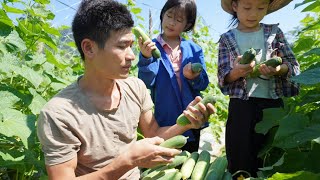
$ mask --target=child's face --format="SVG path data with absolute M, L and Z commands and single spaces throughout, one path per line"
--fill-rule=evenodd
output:
M 268 8 L 270 0 L 240 0 L 236 1 L 233 1 L 232 5 L 233 9 L 237 14 L 237 15 L 239 22 L 238 29 L 246 31 L 254 31 L 258 30 L 260 26 L 259 24 L 260 22 L 264 17 L 267 13 Z
M 187 27 L 187 21 L 186 16 L 183 10 L 175 8 L 171 8 L 165 12 L 163 16 L 162 27 L 164 34 L 169 37 L 176 37 L 180 35 Z

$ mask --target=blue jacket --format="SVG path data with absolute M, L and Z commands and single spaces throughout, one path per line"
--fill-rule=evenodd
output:
M 139 69 L 138 76 L 146 85 L 151 92 L 151 96 L 155 106 L 154 114 L 159 126 L 170 126 L 176 124 L 176 119 L 196 96 L 200 95 L 200 91 L 205 90 L 209 83 L 208 75 L 207 75 L 203 52 L 201 47 L 193 42 L 193 41 L 182 39 L 180 46 L 182 53 L 182 60 L 180 69 L 181 87 L 181 92 L 171 63 L 171 62 L 160 43 L 155 39 L 153 39 L 161 53 L 161 58 L 157 59 L 152 57 L 148 59 L 144 58 L 140 52 L 139 61 L 137 65 Z M 192 80 L 186 79 L 183 75 L 183 67 L 190 62 L 194 63 L 197 62 L 202 64 L 204 69 L 198 77 Z M 188 141 L 194 141 L 192 131 L 188 131 L 183 134 L 189 137 Z

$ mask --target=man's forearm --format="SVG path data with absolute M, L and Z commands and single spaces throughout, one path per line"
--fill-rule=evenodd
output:
M 171 126 L 161 127 L 160 126 L 156 132 L 156 136 L 158 136 L 164 139 L 167 139 L 177 135 L 183 134 L 185 131 L 189 130 L 189 128 L 175 124 L 176 125 Z
M 118 179 L 122 176 L 127 172 L 134 168 L 135 167 L 129 164 L 129 160 L 122 154 L 116 158 L 112 160 L 112 162 L 103 168 L 102 168 L 99 170 L 89 174 L 87 174 L 83 176 L 78 177 L 75 179 L 86 180 L 92 179 L 103 180 L 111 180 Z

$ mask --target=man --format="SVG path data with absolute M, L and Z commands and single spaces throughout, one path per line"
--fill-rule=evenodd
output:
M 152 167 L 156 165 L 171 162 L 173 157 L 181 151 L 165 148 L 158 146 L 163 140 L 182 133 L 193 128 L 199 128 L 207 120 L 209 115 L 214 112 L 214 108 L 210 103 L 207 107 L 200 103 L 200 111 L 191 106 L 200 101 L 200 97 L 196 98 L 184 112 L 191 124 L 183 127 L 176 125 L 169 127 L 159 127 L 152 113 L 153 104 L 148 91 L 142 81 L 134 77 L 128 77 L 131 64 L 135 57 L 131 48 L 133 41 L 133 36 L 131 29 L 134 23 L 130 13 L 124 5 L 112 0 L 83 0 L 73 20 L 72 27 L 75 42 L 84 61 L 84 75 L 75 82 L 60 92 L 45 105 L 40 114 L 37 128 L 40 141 L 44 152 L 47 171 L 50 179 L 125 179 L 140 179 L 138 167 Z M 146 138 L 141 141 L 136 141 L 136 132 L 138 125 Z

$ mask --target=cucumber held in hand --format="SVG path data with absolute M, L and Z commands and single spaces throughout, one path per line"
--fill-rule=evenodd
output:
M 256 55 L 256 51 L 252 48 L 249 48 L 243 55 L 239 63 L 242 64 L 247 64 L 251 63 L 254 59 Z
M 212 95 L 206 95 L 200 102 L 204 104 L 204 105 L 208 105 L 206 104 L 211 103 L 213 105 L 215 104 L 216 100 L 216 98 Z M 190 124 L 190 122 L 184 114 L 183 113 L 177 118 L 176 123 L 179 125 L 184 126 L 188 124 Z M 199 107 L 197 103 L 194 107 L 197 109 L 199 109 Z
M 136 38 L 142 37 L 142 42 L 145 42 L 146 40 L 150 40 L 150 38 L 148 36 L 140 27 L 136 26 L 137 27 L 133 27 L 132 30 L 133 34 L 137 37 Z M 155 58 L 160 58 L 161 54 L 158 48 L 156 47 L 157 48 L 152 51 L 152 56 Z
M 173 137 L 172 137 L 166 140 L 159 145 L 160 146 L 168 148 L 180 148 L 184 146 L 187 142 L 187 139 L 190 137 L 186 137 L 182 135 L 178 135 Z
M 193 73 L 200 73 L 203 69 L 203 67 L 201 63 L 192 63 L 191 65 L 191 69 Z
M 280 57 L 276 57 L 278 56 L 274 57 L 268 60 L 263 62 L 256 65 L 255 66 L 253 69 L 254 70 L 250 73 L 249 77 L 257 77 L 262 74 L 260 72 L 259 69 L 260 65 L 265 64 L 266 66 L 270 66 L 274 68 L 278 67 L 277 66 L 282 64 L 282 58 Z

